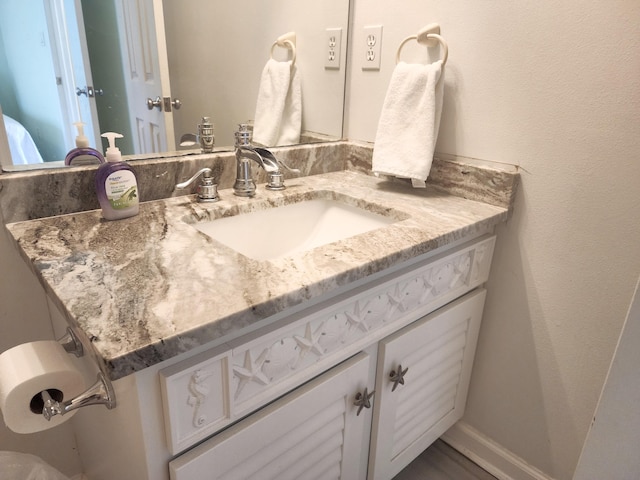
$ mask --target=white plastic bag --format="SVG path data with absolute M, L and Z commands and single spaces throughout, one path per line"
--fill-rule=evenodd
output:
M 22 453 L 6 451 L 0 451 L 0 479 L 5 480 L 70 480 L 68 478 L 36 456 Z

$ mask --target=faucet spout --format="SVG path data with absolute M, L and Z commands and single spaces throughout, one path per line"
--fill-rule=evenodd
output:
M 236 151 L 235 151 L 237 171 L 236 180 L 233 187 L 235 195 L 243 197 L 251 197 L 255 196 L 256 190 L 256 186 L 252 174 L 251 159 L 261 165 L 265 164 L 264 163 L 261 156 L 249 147 L 241 146 L 236 146 Z
M 251 197 L 255 195 L 256 187 L 252 177 L 251 160 L 255 161 L 258 165 L 264 169 L 268 177 L 266 188 L 269 190 L 282 190 L 285 188 L 281 171 L 279 166 L 283 166 L 288 170 L 299 174 L 300 170 L 291 168 L 283 162 L 277 159 L 273 153 L 266 149 L 253 146 L 250 142 L 251 138 L 251 133 L 246 124 L 240 124 L 238 130 L 235 134 L 236 141 L 235 148 L 235 153 L 237 164 L 237 172 L 236 181 L 234 185 L 234 194 L 238 196 Z

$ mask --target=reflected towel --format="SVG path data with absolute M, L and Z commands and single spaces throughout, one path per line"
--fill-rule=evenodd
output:
M 43 160 L 30 134 L 22 124 L 7 115 L 3 114 L 3 118 L 8 139 L 9 147 L 11 155 L 12 165 L 21 165 L 43 163 Z
M 374 147 L 372 162 L 372 170 L 377 173 L 411 179 L 414 187 L 424 188 L 432 163 L 439 127 L 442 108 L 444 80 L 442 62 L 438 61 L 428 65 L 399 62 L 392 75 L 380 117 Z
M 262 73 L 254 120 L 253 142 L 267 147 L 282 145 L 299 144 L 301 128 L 302 109 L 301 94 L 301 83 L 296 65 L 292 66 L 290 61 L 281 62 L 270 59 L 266 64 Z

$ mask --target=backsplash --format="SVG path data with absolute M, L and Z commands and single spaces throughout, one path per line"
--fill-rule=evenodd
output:
M 70 168 L 0 174 L 0 208 L 6 223 L 10 223 L 95 209 L 99 208 L 94 185 L 96 167 L 68 167 Z M 472 160 L 453 158 L 435 156 L 427 186 L 466 198 L 509 208 L 519 179 L 514 167 L 497 168 L 479 164 Z M 194 189 L 176 190 L 175 185 L 187 179 L 198 170 L 205 167 L 211 167 L 220 190 L 232 187 L 235 180 L 236 162 L 233 152 L 210 153 L 136 161 L 132 165 L 137 175 L 141 201 L 149 201 L 193 193 Z M 371 159 L 373 145 L 342 141 L 329 143 L 276 148 L 272 151 L 286 163 L 301 170 L 300 176 L 306 176 L 342 170 L 355 170 L 371 174 Z M 255 167 L 257 184 L 265 182 L 264 172 Z M 395 183 L 403 180 L 389 179 Z

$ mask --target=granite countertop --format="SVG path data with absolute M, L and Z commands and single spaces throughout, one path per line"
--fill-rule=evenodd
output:
M 8 224 L 7 228 L 19 246 L 21 253 L 70 324 L 78 327 L 90 339 L 107 375 L 114 380 L 210 342 L 235 334 L 283 310 L 462 238 L 486 230 L 507 219 L 508 207 L 455 196 L 435 188 L 413 189 L 404 182 L 386 180 L 354 171 L 339 171 L 286 180 L 287 188 L 284 192 L 268 192 L 259 184 L 257 197 L 251 199 L 235 197 L 230 189 L 220 190 L 221 201 L 216 203 L 197 203 L 193 195 L 143 202 L 138 216 L 114 222 L 104 221 L 99 210 L 89 211 Z M 396 221 L 388 226 L 285 258 L 263 261 L 250 259 L 200 233 L 191 223 L 312 198 L 318 192 L 393 217 Z M 261 241 L 257 230 L 255 242 Z

